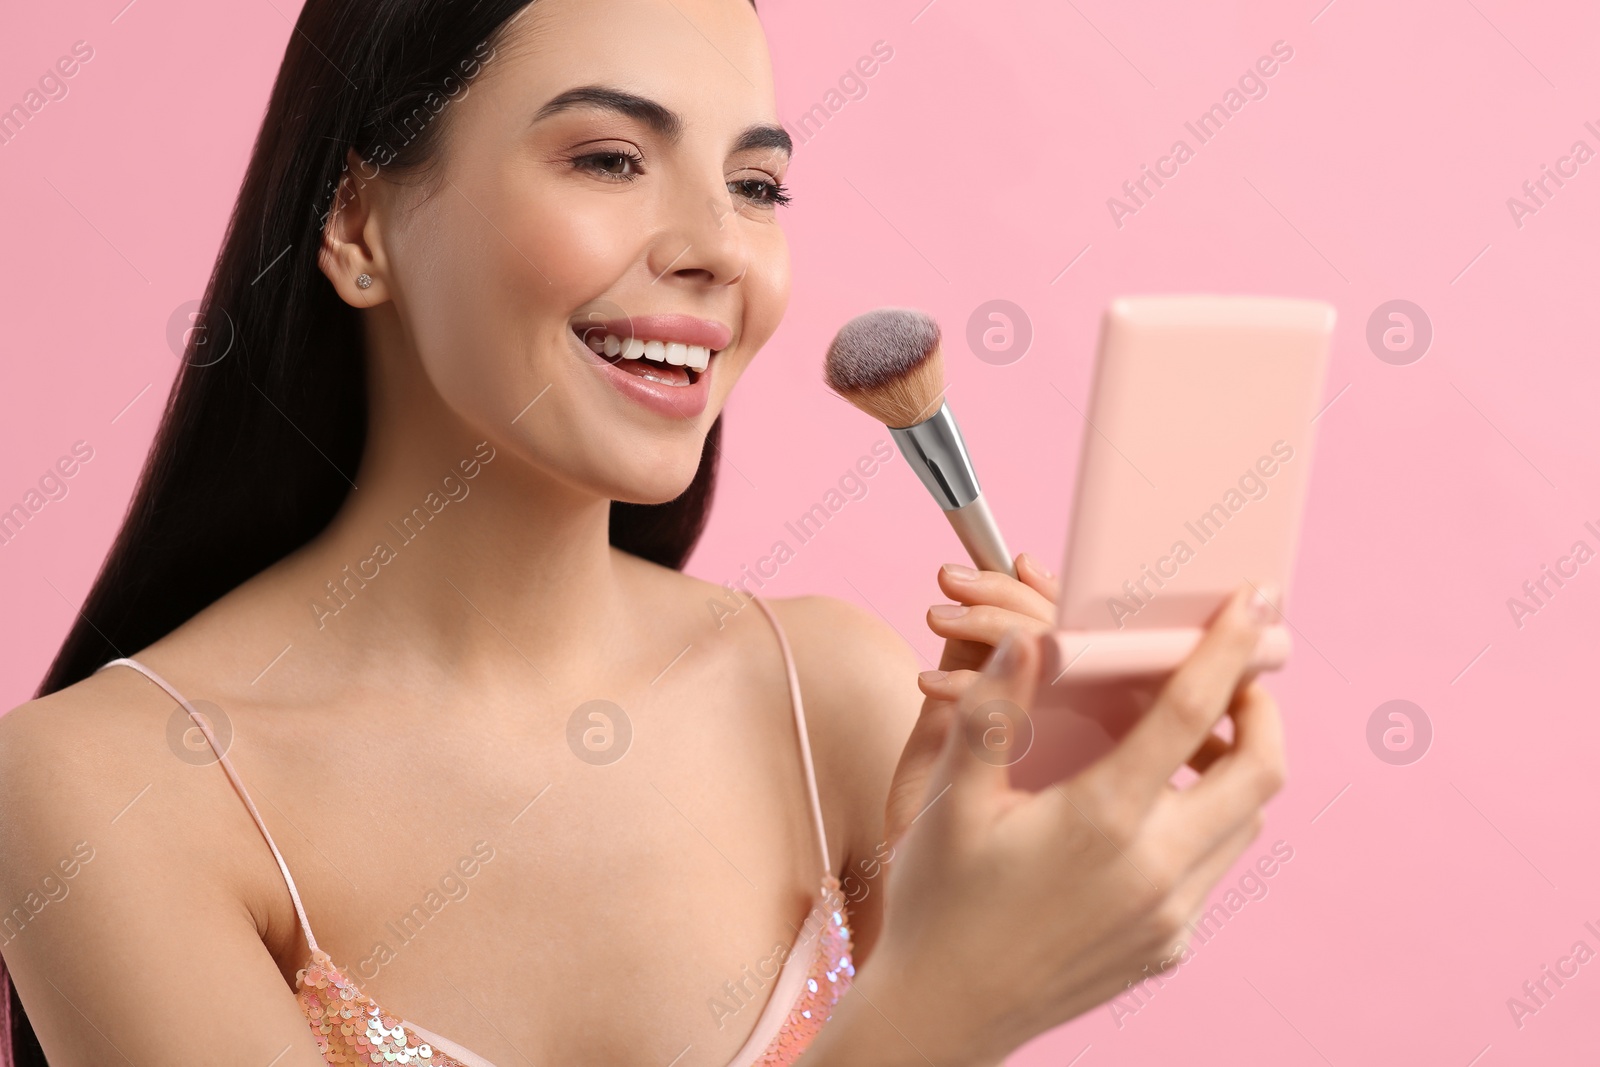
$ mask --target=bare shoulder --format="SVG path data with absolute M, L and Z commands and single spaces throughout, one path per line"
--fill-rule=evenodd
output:
M 0 717 L 0 889 L 8 900 L 35 888 L 41 877 L 59 872 L 70 857 L 114 853 L 174 861 L 204 854 L 203 839 L 217 828 L 210 821 L 214 788 L 198 788 L 193 766 L 184 761 L 182 730 L 174 742 L 170 712 L 179 705 L 133 670 L 117 669 L 98 673 L 54 694 L 28 702 Z
M 824 596 L 804 596 L 769 601 L 788 635 L 797 664 L 813 744 L 818 761 L 838 768 L 838 780 L 860 808 L 881 819 L 889 784 L 901 752 L 920 711 L 922 695 L 915 682 L 919 666 L 914 651 L 888 623 L 874 613 L 842 600 Z M 876 820 L 864 831 L 875 840 L 882 827 Z
M 119 811 L 151 778 L 140 778 L 135 768 L 151 736 L 160 726 L 158 704 L 139 690 L 137 677 L 112 677 L 128 671 L 100 673 L 58 692 L 22 705 L 0 717 L 0 869 L 19 876 L 40 865 L 73 838 L 93 827 L 109 827 Z M 160 769 L 155 761 L 147 761 L 152 770 Z
M 923 698 L 915 679 L 920 666 L 915 653 L 895 629 L 875 613 L 840 599 L 825 596 L 761 597 L 781 623 L 795 660 L 824 809 L 847 819 L 846 854 L 869 852 L 880 842 L 889 787 L 901 753 L 920 712 Z M 640 608 L 657 620 L 675 615 L 691 633 L 710 631 L 739 639 L 727 648 L 771 646 L 770 628 L 748 594 L 655 565 L 632 560 L 626 562 L 639 579 Z M 762 658 L 738 656 L 750 670 L 769 670 Z
M 890 624 L 873 612 L 838 598 L 814 595 L 768 600 L 784 625 L 801 668 L 816 676 L 816 684 L 808 690 L 833 703 L 844 704 L 918 692 L 914 681 L 918 668 L 915 653 Z
M 21 705 L 0 718 L 0 838 L 12 842 L 19 833 L 37 827 L 43 817 L 71 819 L 85 815 L 122 756 L 128 752 L 152 710 L 124 680 L 99 673 L 58 692 Z
M 215 767 L 195 766 L 178 755 L 183 740 L 169 743 L 170 697 L 132 670 L 119 667 L 0 715 L 0 922 L 6 964 L 51 1063 L 206 1062 L 225 1037 L 236 1048 L 278 1049 L 281 1063 L 311 1063 L 316 1052 L 279 966 L 266 944 L 262 910 L 247 892 L 237 841 L 251 825 L 241 806 L 221 803 L 230 787 Z M 202 989 L 227 1031 L 198 1019 L 187 1000 L 169 991 Z M 287 1041 L 299 1046 L 295 1056 L 283 1058 Z

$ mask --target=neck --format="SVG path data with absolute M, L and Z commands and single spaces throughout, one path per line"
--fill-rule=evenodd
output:
M 395 374 L 391 366 L 375 389 L 366 450 L 352 490 L 331 525 L 292 561 L 291 584 L 302 596 L 293 637 L 357 670 L 363 663 L 388 672 L 403 657 L 407 674 L 535 677 L 548 682 L 589 662 L 626 629 L 616 552 L 609 545 L 610 500 L 577 490 L 533 465 L 501 437 L 466 424 L 447 406 L 421 372 Z
M 321 632 L 342 627 L 345 642 L 416 649 L 465 667 L 477 660 L 529 659 L 537 667 L 604 631 L 614 608 L 617 577 L 608 535 L 610 501 L 575 492 L 534 469 L 504 445 L 463 433 L 446 442 L 381 452 L 363 466 L 355 489 L 319 544 L 314 559 L 328 574 L 317 583 L 318 608 L 307 608 L 308 622 Z

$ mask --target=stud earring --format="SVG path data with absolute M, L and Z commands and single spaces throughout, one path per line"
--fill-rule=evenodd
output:
M 367 273 L 361 273 L 356 280 L 356 285 L 363 290 L 369 288 L 372 284 L 372 279 Z

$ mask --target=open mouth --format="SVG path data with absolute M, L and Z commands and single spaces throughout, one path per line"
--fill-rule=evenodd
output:
M 673 387 L 687 387 L 693 385 L 706 370 L 715 351 L 705 346 L 638 337 L 624 337 L 592 327 L 580 331 L 575 324 L 574 332 L 591 351 L 619 369 L 647 380 Z

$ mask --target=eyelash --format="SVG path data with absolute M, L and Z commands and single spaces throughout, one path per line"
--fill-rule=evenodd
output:
M 624 160 L 632 169 L 643 166 L 643 159 L 634 152 L 612 150 L 573 157 L 571 164 L 580 169 L 587 169 L 606 180 L 630 183 L 638 177 L 637 173 L 629 175 L 615 174 L 595 166 L 596 161 L 607 160 Z M 751 186 L 764 187 L 767 191 L 764 196 L 752 196 L 747 193 L 738 193 L 754 204 L 775 206 L 787 204 L 793 199 L 786 186 L 780 182 L 760 179 L 743 179 L 736 182 L 729 182 L 730 192 L 734 186 L 747 188 Z
M 759 179 L 745 179 L 728 184 L 747 187 L 752 185 L 765 187 L 768 191 L 764 198 L 748 197 L 753 202 L 761 204 L 770 204 L 776 206 L 785 205 L 791 202 L 793 198 L 788 191 L 788 187 L 779 182 Z

